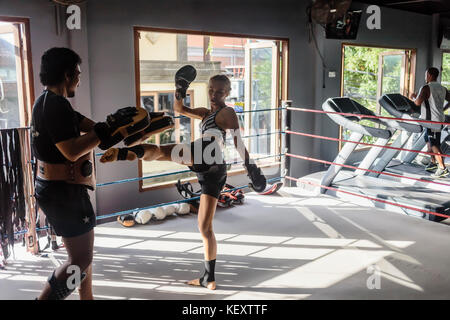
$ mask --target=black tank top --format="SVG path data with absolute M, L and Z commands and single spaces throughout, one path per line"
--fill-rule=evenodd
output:
M 223 141 L 225 144 L 226 135 L 226 131 L 217 125 L 216 121 L 215 120 L 217 113 L 223 109 L 225 107 L 223 107 L 213 112 L 207 116 L 203 119 L 200 125 L 201 127 L 201 132 L 203 136 L 208 130 L 213 131 L 213 130 L 217 132 L 217 129 L 222 135 Z

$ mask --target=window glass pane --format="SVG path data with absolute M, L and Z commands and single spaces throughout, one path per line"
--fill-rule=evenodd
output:
M 251 59 L 252 99 L 251 109 L 254 110 L 269 109 L 273 108 L 272 103 L 272 72 L 273 74 L 272 65 L 272 48 L 269 47 L 251 49 Z M 257 155 L 257 156 L 270 154 L 271 135 L 266 135 L 273 130 L 271 130 L 272 117 L 276 115 L 271 111 L 263 111 L 265 112 L 251 113 L 250 116 L 250 135 L 263 135 L 250 138 L 250 153 Z
M 17 71 L 15 48 L 16 45 L 13 32 L 0 33 L 0 128 L 9 128 L 20 127 L 21 123 L 20 120 L 20 108 L 24 106 L 19 106 L 19 96 L 17 78 Z M 0 27 L 4 30 L 13 28 L 12 24 L 2 24 Z
M 174 116 L 173 107 L 174 96 L 173 93 L 159 93 L 158 96 L 158 111 L 162 111 L 166 112 L 169 116 Z
M 343 95 L 356 101 L 363 106 L 377 114 L 384 116 L 390 116 L 387 112 L 379 106 L 378 101 L 382 94 L 395 93 L 402 93 L 402 82 L 404 78 L 402 74 L 402 67 L 404 54 L 404 50 L 381 48 L 350 46 L 344 46 L 344 60 Z M 380 126 L 368 120 L 362 120 L 360 124 L 372 127 Z M 364 136 L 362 141 L 368 143 L 374 143 L 377 138 Z M 348 139 L 351 133 L 347 130 L 343 130 L 343 139 Z M 359 146 L 356 148 L 365 148 L 365 146 Z
M 156 98 L 152 95 L 150 96 L 141 96 L 141 103 L 142 107 L 143 107 L 149 112 L 153 112 L 155 111 L 154 106 L 154 98 Z
M 450 90 L 450 53 L 446 53 L 448 52 L 444 53 L 443 53 L 442 72 L 442 85 L 443 85 L 448 89 Z
M 253 71 L 255 90 L 254 95 L 257 100 L 256 108 L 271 108 L 272 70 L 272 46 L 275 42 L 270 40 L 266 41 L 237 37 L 225 37 L 157 32 L 140 31 L 139 43 L 140 65 L 140 86 L 142 94 L 151 92 L 154 96 L 149 95 L 142 101 L 145 108 L 155 111 L 164 111 L 176 118 L 176 127 L 154 137 L 150 141 L 160 144 L 189 142 L 200 137 L 199 120 L 193 120 L 174 114 L 173 109 L 174 74 L 181 67 L 187 64 L 193 65 L 197 71 L 197 76 L 194 82 L 189 86 L 189 93 L 184 101 L 185 105 L 192 108 L 204 107 L 210 108 L 208 93 L 209 78 L 220 73 L 227 75 L 231 83 L 231 91 L 225 102 L 239 112 L 245 110 L 246 52 L 249 44 L 253 43 L 257 44 L 267 42 L 268 49 L 255 50 L 253 59 L 256 66 Z M 274 112 L 264 112 L 257 115 L 252 114 L 251 121 L 246 121 L 246 117 L 251 117 L 248 113 L 239 113 L 238 117 L 241 127 L 241 134 L 250 129 L 244 126 L 255 126 L 252 134 L 275 130 L 272 126 L 275 116 Z M 265 154 L 269 153 L 274 147 L 274 140 L 266 136 L 244 139 L 247 144 L 252 139 L 253 148 L 250 152 Z M 155 162 L 145 166 L 143 175 L 166 170 L 187 170 L 186 166 L 162 162 Z M 225 153 L 227 163 L 241 160 L 235 149 L 232 139 L 228 136 Z M 173 182 L 175 176 L 169 176 L 156 180 L 147 180 L 143 183 L 148 186 L 156 182 Z
M 393 93 L 397 93 L 401 92 L 401 82 L 402 76 L 401 78 L 402 55 L 388 55 L 383 57 L 383 68 L 382 91 L 382 95 L 387 94 Z

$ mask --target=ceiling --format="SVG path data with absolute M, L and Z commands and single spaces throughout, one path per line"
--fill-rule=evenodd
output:
M 437 13 L 444 17 L 450 18 L 450 0 L 356 0 L 356 1 L 368 4 L 374 4 L 386 7 L 408 11 L 431 15 Z

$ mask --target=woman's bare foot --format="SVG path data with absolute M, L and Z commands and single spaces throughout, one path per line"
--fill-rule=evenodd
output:
M 190 281 L 189 281 L 185 284 L 196 286 L 202 286 L 200 282 L 200 279 L 195 279 Z M 215 290 L 216 288 L 216 282 L 214 281 L 210 282 L 208 282 L 206 288 L 210 290 Z

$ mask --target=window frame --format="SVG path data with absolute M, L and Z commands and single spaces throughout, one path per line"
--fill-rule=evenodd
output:
M 344 79 L 345 57 L 345 46 L 362 47 L 377 48 L 397 50 L 408 51 L 410 52 L 410 56 L 408 58 L 408 70 L 405 69 L 406 73 L 404 81 L 409 84 L 404 87 L 408 95 L 409 94 L 415 91 L 415 76 L 416 72 L 417 50 L 416 48 L 407 48 L 398 46 L 386 46 L 369 44 L 365 44 L 346 42 L 341 42 L 341 63 L 340 70 L 341 74 L 340 81 L 340 96 L 343 97 L 344 89 Z M 362 152 L 367 151 L 372 147 L 367 146 L 355 149 L 355 152 Z M 342 126 L 339 126 L 339 133 L 338 135 L 339 139 L 343 139 L 343 130 Z M 340 152 L 344 143 L 338 140 L 337 145 L 338 152 Z M 376 107 L 379 108 L 379 105 Z
M 140 67 L 139 44 L 139 32 L 154 32 L 209 36 L 245 38 L 277 41 L 276 42 L 278 49 L 277 52 L 277 58 L 281 62 L 277 64 L 276 77 L 277 77 L 276 96 L 277 105 L 281 107 L 281 102 L 288 99 L 288 90 L 289 48 L 289 38 L 264 36 L 258 36 L 246 34 L 241 34 L 214 32 L 207 32 L 194 30 L 182 29 L 162 28 L 142 26 L 133 26 L 134 47 L 135 69 L 135 81 L 136 105 L 140 105 L 141 96 L 140 85 Z M 143 187 L 143 180 L 139 180 L 139 192 L 149 191 L 166 188 L 173 187 L 173 183 L 169 182 L 155 186 Z M 261 165 L 260 168 L 280 166 L 281 160 L 281 156 L 277 157 L 273 157 L 273 162 Z M 279 131 L 281 127 L 282 115 L 282 111 L 275 110 L 276 126 L 275 130 Z M 245 168 L 227 171 L 229 176 L 239 175 L 245 173 Z M 281 145 L 281 135 L 275 140 L 277 154 L 282 154 Z M 142 160 L 138 160 L 138 171 L 139 177 L 143 178 L 142 165 Z M 182 180 L 192 182 L 197 181 L 197 177 L 193 177 Z M 195 131 L 192 131 L 191 138 L 195 135 Z M 193 119 L 191 125 L 195 122 Z
M 30 126 L 32 109 L 35 98 L 34 91 L 34 79 L 32 63 L 32 57 L 30 33 L 30 19 L 23 17 L 0 16 L 0 22 L 23 24 L 24 34 L 19 30 L 20 52 L 19 58 L 21 63 L 20 68 L 21 77 L 17 78 L 19 93 L 22 97 L 23 104 L 21 108 L 19 107 L 20 127 L 26 127 Z

